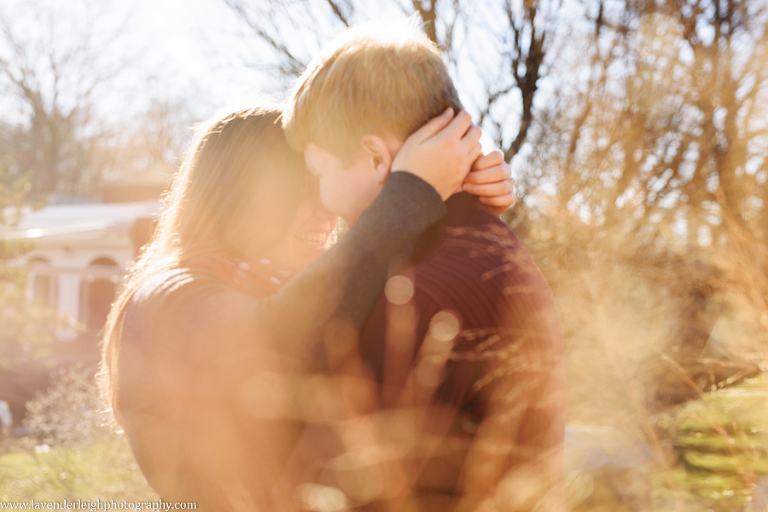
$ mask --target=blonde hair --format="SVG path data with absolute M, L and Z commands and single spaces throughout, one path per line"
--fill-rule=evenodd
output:
M 283 116 L 283 125 L 289 142 L 294 149 L 301 150 L 310 142 L 330 150 L 338 156 L 349 156 L 365 134 L 386 131 L 399 138 L 404 139 L 428 120 L 451 106 L 456 112 L 462 109 L 458 95 L 438 49 L 421 30 L 408 23 L 392 26 L 361 25 L 348 30 L 324 48 L 298 80 Z
M 260 107 L 235 111 L 212 119 L 198 129 L 194 143 L 180 167 L 164 200 L 165 206 L 152 239 L 132 268 L 128 279 L 111 309 L 102 342 L 102 359 L 99 379 L 102 395 L 111 407 L 116 419 L 120 423 L 118 364 L 124 317 L 132 297 L 150 277 L 180 266 L 187 259 L 203 254 L 216 254 L 226 257 L 246 257 L 246 253 L 269 249 L 286 233 L 294 218 L 299 202 L 304 195 L 308 183 L 302 155 L 293 151 L 287 143 L 280 124 L 281 109 L 269 107 Z

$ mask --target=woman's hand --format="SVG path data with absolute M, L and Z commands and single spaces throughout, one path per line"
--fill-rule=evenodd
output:
M 479 196 L 480 201 L 492 207 L 493 214 L 502 215 L 515 203 L 516 199 L 514 192 L 514 180 L 511 176 L 511 167 L 504 160 L 503 153 L 498 150 L 494 150 L 477 158 L 465 180 L 463 186 L 463 191 Z
M 472 124 L 470 115 L 463 111 L 454 116 L 453 111 L 449 108 L 439 116 L 430 120 L 408 138 L 398 152 L 392 163 L 391 172 L 406 171 L 416 175 L 434 187 L 444 201 L 456 192 L 461 190 L 461 186 L 472 165 L 480 155 L 482 150 L 479 140 L 481 133 L 480 128 Z

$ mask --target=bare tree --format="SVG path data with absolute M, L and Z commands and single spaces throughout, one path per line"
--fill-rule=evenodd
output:
M 724 215 L 741 227 L 763 231 L 766 222 L 761 198 L 765 196 L 766 161 L 762 148 L 768 143 L 765 120 L 766 70 L 766 10 L 757 2 L 724 0 L 711 2 L 637 4 L 629 2 L 610 13 L 601 1 L 593 14 L 594 30 L 591 43 L 584 46 L 590 58 L 581 60 L 571 71 L 587 77 L 581 88 L 558 90 L 560 109 L 551 112 L 535 143 L 540 159 L 547 162 L 558 185 L 559 203 L 607 225 L 633 218 L 632 229 L 676 222 L 687 235 L 687 246 L 695 248 L 717 242 L 724 233 Z
M 96 102 L 127 63 L 116 52 L 116 45 L 123 33 L 123 25 L 112 23 L 103 4 L 85 1 L 63 4 L 46 0 L 33 0 L 28 2 L 12 4 L 0 12 L 0 82 L 8 93 L 7 104 L 2 105 L 13 129 L 15 154 L 11 156 L 11 174 L 16 177 L 29 174 L 33 193 L 39 194 L 62 193 L 73 194 L 92 193 L 102 170 L 90 162 L 92 152 L 112 135 L 96 113 Z
M 646 357 L 645 374 L 636 378 L 646 383 L 650 409 L 697 397 L 705 391 L 732 384 L 757 371 L 768 350 L 766 331 L 751 327 L 768 323 L 768 252 L 768 204 L 765 200 L 768 177 L 765 149 L 768 144 L 766 61 L 768 13 L 763 2 L 724 0 L 684 2 L 597 2 L 584 10 L 591 28 L 576 36 L 559 73 L 570 78 L 557 88 L 551 105 L 538 118 L 529 141 L 532 152 L 523 160 L 528 168 L 542 169 L 537 183 L 552 185 L 546 194 L 551 210 L 518 210 L 524 226 L 537 231 L 527 240 L 548 266 L 554 288 L 589 275 L 595 290 L 562 316 L 569 322 L 591 310 L 607 310 L 619 317 L 621 299 L 634 308 L 633 318 L 657 308 L 653 318 L 667 328 L 651 356 L 626 353 L 636 362 Z M 604 297 L 621 295 L 625 283 L 639 279 L 656 292 L 639 303 L 630 289 L 609 304 Z M 746 322 L 718 342 L 717 323 L 733 322 L 736 307 Z M 664 308 L 676 311 L 673 320 L 660 320 L 659 305 L 670 297 L 675 299 Z M 602 283 L 589 272 L 608 268 L 616 280 Z M 575 332 L 596 330 L 594 320 L 582 320 L 572 326 Z
M 112 153 L 116 160 L 107 167 L 111 172 L 108 177 L 117 179 L 126 178 L 153 181 L 164 178 L 168 180 L 179 164 L 192 134 L 192 128 L 195 122 L 199 121 L 199 114 L 195 112 L 190 99 L 178 98 L 153 97 L 149 99 L 147 107 L 130 118 L 123 120 L 125 132 L 118 145 L 118 150 Z

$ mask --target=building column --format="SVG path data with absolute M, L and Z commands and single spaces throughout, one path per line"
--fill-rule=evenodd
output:
M 72 273 L 62 272 L 59 276 L 58 312 L 60 317 L 57 323 L 56 338 L 60 341 L 73 341 L 77 339 L 78 335 L 78 330 L 80 299 L 79 295 L 81 276 L 79 273 Z

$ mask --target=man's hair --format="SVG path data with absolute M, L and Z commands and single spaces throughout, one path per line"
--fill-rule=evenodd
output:
M 385 26 L 361 25 L 348 30 L 321 50 L 298 80 L 283 116 L 283 124 L 289 142 L 294 149 L 301 150 L 310 142 L 322 147 L 341 157 L 349 157 L 365 134 L 387 132 L 403 140 L 431 118 L 451 107 L 457 112 L 463 108 L 438 48 L 412 22 Z

